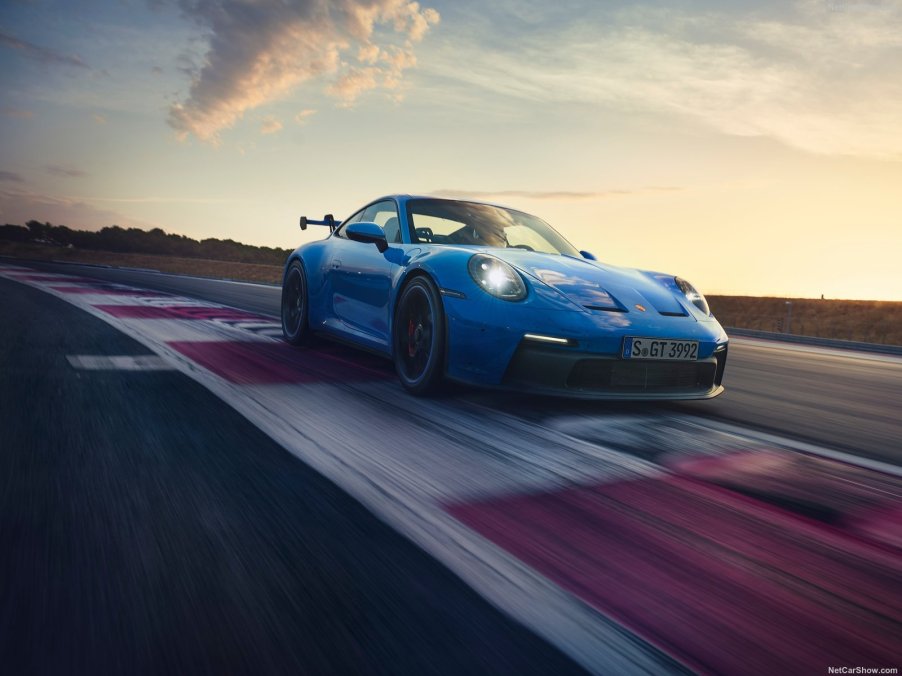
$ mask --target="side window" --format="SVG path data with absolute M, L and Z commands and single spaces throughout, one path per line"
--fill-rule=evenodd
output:
M 360 220 L 373 222 L 383 227 L 386 235 L 386 239 L 388 243 L 399 243 L 402 241 L 399 221 L 398 217 L 397 206 L 393 200 L 386 200 L 371 205 L 364 210 L 363 216 Z
M 361 210 L 350 217 L 344 220 L 334 234 L 334 236 L 347 239 L 345 233 L 344 235 L 344 230 L 347 225 L 351 223 L 357 222 L 361 220 L 365 210 Z
M 421 214 L 414 215 L 408 212 L 408 216 L 413 223 L 415 235 L 414 242 L 439 243 L 473 243 L 472 236 L 473 228 L 464 222 L 436 216 Z

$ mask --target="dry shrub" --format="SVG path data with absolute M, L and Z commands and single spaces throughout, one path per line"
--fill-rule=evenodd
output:
M 736 296 L 707 296 L 713 312 L 720 322 L 727 327 L 783 332 L 801 335 L 895 345 L 902 345 L 902 302 L 760 297 Z M 787 301 L 792 302 L 791 323 L 786 327 Z

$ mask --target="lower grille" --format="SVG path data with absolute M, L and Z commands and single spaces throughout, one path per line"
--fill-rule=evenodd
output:
M 568 388 L 585 390 L 598 389 L 640 392 L 645 391 L 657 391 L 699 389 L 709 389 L 713 387 L 717 368 L 716 362 L 664 362 L 597 359 L 585 359 L 577 362 L 570 371 L 566 384 Z

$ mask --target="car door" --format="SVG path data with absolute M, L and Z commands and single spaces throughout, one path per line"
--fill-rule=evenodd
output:
M 354 338 L 374 347 L 387 349 L 389 345 L 389 307 L 392 274 L 395 266 L 389 259 L 391 248 L 381 253 L 374 244 L 353 241 L 344 236 L 343 228 L 336 232 L 330 271 L 333 314 L 340 324 L 340 330 Z M 375 222 L 385 229 L 389 247 L 401 242 L 397 208 L 395 200 L 385 200 L 371 205 L 364 210 L 358 220 Z

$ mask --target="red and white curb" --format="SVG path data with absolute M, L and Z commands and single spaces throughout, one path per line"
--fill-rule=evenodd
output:
M 902 611 L 898 580 L 902 578 L 902 478 L 880 466 L 857 466 L 794 446 L 789 440 L 752 434 L 739 428 L 702 424 L 686 416 L 565 416 L 538 424 L 465 401 L 418 400 L 403 393 L 386 362 L 337 347 L 298 351 L 277 339 L 277 321 L 219 305 L 67 275 L 41 273 L 18 266 L 0 265 L 0 275 L 40 288 L 70 302 L 126 333 L 216 394 L 302 460 L 323 473 L 458 574 L 485 597 L 596 673 L 658 673 L 679 669 L 667 654 L 693 670 L 730 673 L 819 669 L 838 664 L 894 666 Z

